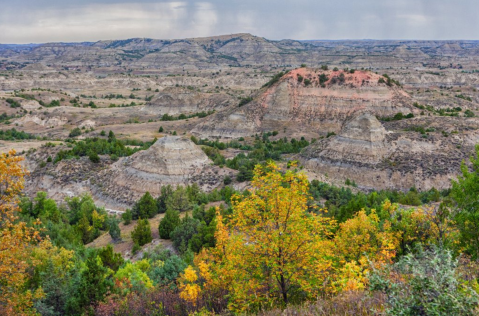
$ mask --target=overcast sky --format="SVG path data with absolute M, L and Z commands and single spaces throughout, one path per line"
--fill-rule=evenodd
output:
M 209 1 L 97 0 L 0 0 L 0 43 L 26 43 L 88 41 L 142 37 L 165 39 L 207 36 L 245 32 L 270 39 L 473 39 L 479 39 L 479 0 L 213 0 Z

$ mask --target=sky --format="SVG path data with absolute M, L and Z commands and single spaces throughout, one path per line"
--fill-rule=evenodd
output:
M 316 39 L 338 40 L 343 39 L 412 39 L 435 40 L 460 39 L 479 40 L 479 0 L 212 0 L 208 1 L 128 0 L 0 0 L 0 43 L 14 43 L 18 44 L 31 43 L 91 41 L 140 37 L 167 39 L 199 37 L 237 33 L 248 33 L 274 40 L 285 39 L 295 39 L 299 40 Z

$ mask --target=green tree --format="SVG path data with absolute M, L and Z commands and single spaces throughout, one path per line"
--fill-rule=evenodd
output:
M 175 228 L 170 234 L 170 238 L 172 239 L 174 247 L 181 253 L 185 253 L 187 251 L 189 243 L 193 236 L 197 234 L 200 223 L 198 220 L 186 215 L 181 221 L 180 225 Z
M 88 218 L 86 214 L 85 213 L 78 223 L 77 228 L 77 230 L 81 236 L 83 243 L 83 244 L 87 244 L 93 240 L 93 233 L 94 228 L 91 226 Z
M 108 136 L 108 142 L 111 143 L 116 141 L 116 137 L 114 133 L 112 133 L 114 132 L 110 130 Z
M 131 234 L 131 236 L 134 242 L 140 246 L 142 246 L 152 241 L 152 235 L 150 225 L 148 220 L 146 219 L 139 219 L 137 224 Z
M 191 206 L 190 201 L 188 197 L 188 193 L 184 186 L 178 186 L 174 192 L 167 198 L 166 203 L 166 209 L 168 210 L 172 210 L 180 212 L 184 212 L 190 210 Z
M 119 227 L 119 219 L 113 216 L 109 218 L 108 227 L 109 225 L 109 233 L 113 241 L 116 242 L 121 240 L 121 231 Z
M 103 266 L 102 259 L 93 252 L 91 252 L 85 263 L 85 268 L 81 273 L 81 277 L 78 292 L 80 306 L 87 308 L 95 305 L 103 299 L 111 288 L 112 284 L 110 276 L 111 276 L 111 272 L 108 268 Z
M 163 213 L 165 213 L 167 209 L 166 202 L 169 197 L 169 196 L 173 194 L 173 189 L 171 185 L 166 185 L 161 187 L 161 193 L 159 197 L 157 198 L 157 202 L 158 212 L 162 214 Z
M 131 223 L 132 219 L 132 213 L 130 209 L 128 209 L 122 214 L 122 218 L 123 220 L 125 225 L 129 225 Z
M 460 242 L 462 247 L 476 260 L 479 256 L 479 144 L 475 148 L 475 157 L 470 158 L 471 165 L 470 170 L 463 160 L 461 167 L 461 174 L 456 181 L 452 181 L 451 197 L 456 202 L 455 213 L 455 220 L 460 232 Z
M 159 225 L 159 234 L 161 238 L 166 239 L 170 239 L 170 234 L 176 227 L 180 225 L 180 221 L 179 212 L 175 210 L 169 208 L 166 212 L 165 216 L 162 220 Z
M 146 192 L 140 199 L 136 204 L 134 208 L 133 209 L 133 217 L 136 218 L 151 218 L 155 216 L 158 212 L 158 207 L 156 201 L 151 195 L 149 192 Z
M 122 264 L 123 266 L 124 260 L 120 253 L 115 253 L 112 246 L 110 244 L 105 247 L 100 249 L 98 252 L 98 254 L 102 261 L 103 265 L 113 270 L 113 271 L 117 271 Z

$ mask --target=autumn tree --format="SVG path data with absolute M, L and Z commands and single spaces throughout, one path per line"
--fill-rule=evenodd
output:
M 236 195 L 232 198 L 233 212 L 227 225 L 223 225 L 221 214 L 217 215 L 216 247 L 211 250 L 209 259 L 205 259 L 211 266 L 212 279 L 217 279 L 217 283 L 227 287 L 230 293 L 230 308 L 236 311 L 259 308 L 264 305 L 276 302 L 284 303 L 305 298 L 315 298 L 321 293 L 321 289 L 331 263 L 329 257 L 331 229 L 333 221 L 325 217 L 307 212 L 310 199 L 309 190 L 309 182 L 304 174 L 289 170 L 284 173 L 272 162 L 264 166 L 257 166 L 254 172 L 251 194 L 247 197 Z
M 20 163 L 24 159 L 15 155 L 15 151 L 11 150 L 8 154 L 4 153 L 0 154 L 0 264 L 0 315 L 31 315 L 35 314 L 33 307 L 33 300 L 42 296 L 42 290 L 33 291 L 25 290 L 25 285 L 31 276 L 27 272 L 40 263 L 31 254 L 33 249 L 38 246 L 41 241 L 38 231 L 26 225 L 26 223 L 18 221 L 19 208 L 16 204 L 18 195 L 23 188 L 25 171 Z
M 335 253 L 335 258 L 337 262 L 337 269 L 334 275 L 335 279 L 333 286 L 333 291 L 356 290 L 363 289 L 367 282 L 367 273 L 371 262 L 377 266 L 392 263 L 392 259 L 396 256 L 396 250 L 398 246 L 400 233 L 393 231 L 389 221 L 381 222 L 374 209 L 368 215 L 365 210 L 361 210 L 352 218 L 343 223 L 341 223 L 334 239 Z M 384 206 L 386 209 L 390 205 L 388 201 Z

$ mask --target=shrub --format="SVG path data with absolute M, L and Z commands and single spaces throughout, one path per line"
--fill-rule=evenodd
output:
M 263 87 L 269 87 L 271 86 L 280 80 L 284 75 L 284 73 L 282 72 L 279 73 L 273 76 L 271 80 L 266 83 L 261 87 L 265 88 Z
M 100 162 L 100 158 L 96 152 L 91 152 L 89 155 L 89 157 L 90 161 L 94 163 L 98 163 Z
M 245 98 L 241 98 L 238 106 L 240 107 L 245 105 L 251 102 L 252 100 L 253 102 L 253 98 L 251 97 L 243 97 Z
M 132 248 L 132 254 L 136 254 L 141 248 L 138 243 L 134 243 L 133 247 Z
M 76 137 L 81 135 L 81 130 L 77 127 L 70 131 L 69 136 L 71 138 Z
M 227 185 L 231 184 L 232 182 L 232 181 L 231 177 L 227 175 L 223 180 L 224 184 Z
M 415 254 L 411 253 L 404 256 L 393 266 L 380 272 L 374 269 L 370 277 L 371 289 L 385 293 L 387 297 L 387 314 L 394 315 L 474 315 L 479 301 L 478 294 L 465 284 L 460 282 L 457 273 L 458 261 L 454 259 L 450 251 L 439 248 L 434 248 L 426 251 L 419 248 Z
M 160 125 L 159 132 L 161 133 L 165 132 L 164 131 L 163 127 L 161 126 Z
M 464 113 L 465 117 L 473 117 L 475 116 L 474 112 L 473 112 L 470 110 L 466 110 Z

